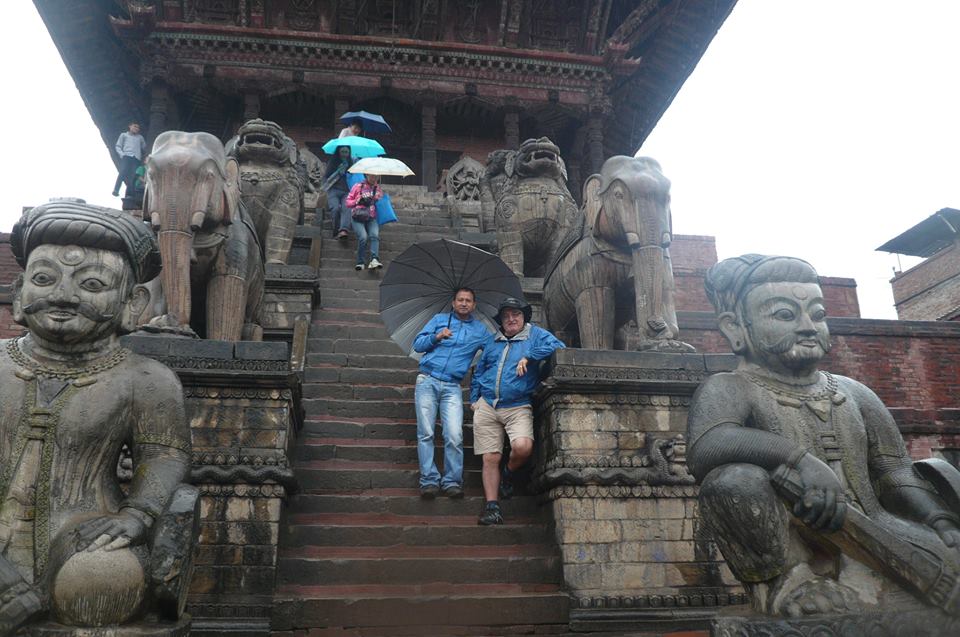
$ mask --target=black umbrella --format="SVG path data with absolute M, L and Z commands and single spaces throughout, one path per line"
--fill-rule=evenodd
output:
M 446 239 L 441 239 L 413 245 L 391 261 L 380 284 L 380 314 L 392 339 L 406 351 L 413 354 L 412 347 L 415 337 L 436 313 L 452 312 L 451 304 L 455 291 L 463 286 L 475 290 L 477 305 L 476 317 L 483 321 L 492 333 L 496 328 L 491 318 L 496 315 L 500 302 L 507 297 L 523 298 L 522 288 L 518 278 L 503 261 L 494 255 L 467 244 Z

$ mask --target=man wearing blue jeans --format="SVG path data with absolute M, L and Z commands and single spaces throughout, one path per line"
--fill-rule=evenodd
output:
M 418 431 L 418 453 L 420 469 L 420 496 L 425 499 L 434 499 L 439 492 L 451 498 L 463 498 L 463 405 L 461 383 L 477 351 L 481 349 L 490 336 L 484 325 L 472 316 L 476 305 L 474 292 L 466 287 L 456 291 L 452 306 L 453 312 L 434 315 L 414 340 L 414 350 L 423 353 L 416 382 L 415 397 Z M 434 435 L 438 410 L 440 415 L 444 441 L 444 472 L 442 478 L 434 462 Z

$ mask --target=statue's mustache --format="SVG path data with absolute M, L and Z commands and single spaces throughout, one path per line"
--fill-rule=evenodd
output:
M 94 322 L 103 322 L 108 321 L 114 318 L 115 314 L 105 314 L 101 313 L 91 304 L 84 302 L 72 302 L 50 301 L 47 299 L 38 299 L 32 303 L 23 307 L 22 311 L 28 315 L 52 308 L 74 311 Z
M 790 351 L 800 338 L 793 334 L 788 334 L 776 342 L 763 342 L 764 348 L 773 353 L 780 354 Z M 813 338 L 820 345 L 824 352 L 830 352 L 831 346 L 830 337 L 818 332 Z

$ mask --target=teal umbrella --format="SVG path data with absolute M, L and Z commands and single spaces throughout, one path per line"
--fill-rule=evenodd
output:
M 381 144 L 375 140 L 358 136 L 349 136 L 345 137 L 331 139 L 323 145 L 322 149 L 327 155 L 335 155 L 339 146 L 346 146 L 350 147 L 352 156 L 356 159 L 361 158 L 374 157 L 386 154 L 385 150 Z

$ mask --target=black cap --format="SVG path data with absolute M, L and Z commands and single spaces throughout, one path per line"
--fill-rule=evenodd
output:
M 525 323 L 529 323 L 532 316 L 532 309 L 530 305 L 523 300 L 512 297 L 507 297 L 500 303 L 496 318 L 497 323 L 501 325 L 501 314 L 504 309 L 510 308 L 519 310 L 523 312 Z

